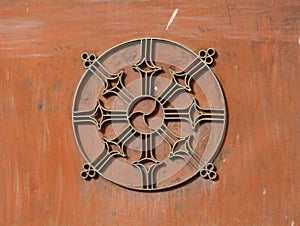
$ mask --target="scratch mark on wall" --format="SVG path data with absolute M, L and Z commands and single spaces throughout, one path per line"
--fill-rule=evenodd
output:
M 168 29 L 173 22 L 178 12 L 178 9 L 175 9 L 170 18 L 168 23 L 166 27 L 166 30 L 168 30 Z
M 263 193 L 261 194 L 265 195 L 266 193 L 266 186 L 263 186 Z
M 229 22 L 230 27 L 232 24 L 230 10 L 229 5 L 227 1 L 227 0 L 226 1 L 226 5 Z
M 26 5 L 27 5 L 26 14 L 27 12 L 28 14 L 29 10 L 28 4 L 29 4 L 27 0 Z
M 16 222 L 20 214 L 19 214 L 21 206 L 22 200 L 21 201 L 20 184 L 19 169 L 18 162 L 15 156 L 14 160 L 15 164 L 15 174 L 16 172 L 15 178 L 15 182 L 16 186 L 15 191 L 15 203 L 14 218 L 14 222 Z
M 45 54 L 37 53 L 33 53 L 31 54 L 17 55 L 12 55 L 12 57 L 50 57 L 53 55 Z
M 293 218 L 291 221 L 291 226 L 294 226 L 295 224 L 295 220 Z
M 58 207 L 57 209 L 56 218 L 56 222 L 59 222 L 59 219 L 62 207 L 63 201 L 63 193 L 64 195 L 63 186 L 63 173 L 61 165 L 60 165 L 58 169 L 58 187 L 59 187 L 57 207 Z

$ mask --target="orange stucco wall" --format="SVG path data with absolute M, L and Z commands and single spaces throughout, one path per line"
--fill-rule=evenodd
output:
M 0 1 L 0 184 L 0 225 L 194 225 L 298 225 L 300 221 L 300 173 L 300 97 L 299 93 L 300 49 L 299 37 L 300 21 L 300 6 L 298 0 L 256 1 L 108 1 L 8 1 Z M 102 178 L 88 182 L 81 179 L 79 175 L 83 161 L 77 149 L 73 135 L 71 119 L 72 101 L 78 83 L 84 71 L 80 59 L 80 54 L 84 51 L 100 53 L 121 42 L 140 37 L 157 37 L 170 39 L 179 42 L 195 51 L 213 46 L 219 53 L 214 70 L 223 87 L 228 106 L 229 122 L 224 144 L 216 162 L 220 179 L 215 182 L 197 178 L 182 186 L 168 191 L 149 193 L 126 190 Z M 178 12 L 170 27 L 166 28 L 172 13 L 177 8 Z

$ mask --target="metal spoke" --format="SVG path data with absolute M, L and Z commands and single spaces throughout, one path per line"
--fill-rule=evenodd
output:
M 168 86 L 157 98 L 162 105 L 164 105 L 173 98 L 175 94 L 179 92 L 179 91 L 184 89 L 181 85 L 174 81 L 176 80 L 172 79 L 170 84 Z
M 98 100 L 96 105 L 93 109 L 84 111 L 74 111 L 73 114 L 73 122 L 76 123 L 93 124 L 97 126 L 98 130 L 101 130 L 103 127 L 103 125 L 109 122 L 128 122 L 127 111 L 121 110 L 109 110 L 104 107 L 99 99 Z
M 177 157 L 178 157 L 185 160 L 191 168 L 197 172 L 199 172 L 201 177 L 206 178 L 210 178 L 208 179 L 215 180 L 217 177 L 217 175 L 215 167 L 212 163 L 208 162 L 197 152 L 194 149 L 191 145 L 191 141 L 189 138 L 185 144 L 185 149 L 183 150 L 176 150 L 175 152 L 171 153 L 170 159 Z
M 168 86 L 159 96 L 158 98 L 160 101 L 162 105 L 163 105 L 172 99 L 179 91 L 184 90 L 188 92 L 192 91 L 191 85 L 191 81 L 194 80 L 200 75 L 207 71 L 208 69 L 207 65 L 202 61 L 200 57 L 196 57 L 183 71 L 178 72 L 172 71 L 174 70 L 169 69 L 169 71 L 172 77 L 171 83 Z M 179 83 L 182 80 L 184 84 Z
M 204 109 L 200 107 L 198 106 L 200 105 L 194 104 L 195 108 L 198 115 L 193 121 L 193 128 L 195 128 L 203 122 L 207 122 L 205 121 L 212 122 L 224 122 L 225 120 L 225 110 L 223 109 Z
M 117 77 L 111 78 L 110 78 L 106 80 L 107 84 L 104 89 L 103 91 L 103 95 L 114 94 L 118 96 L 127 104 L 128 104 L 133 101 L 133 100 L 135 97 L 125 86 L 122 81 L 123 79 L 124 74 L 122 71 Z
M 118 157 L 124 157 L 124 154 L 117 151 L 111 151 L 109 150 L 105 147 L 104 151 L 102 153 L 97 156 L 91 162 L 83 164 L 83 171 L 81 172 L 81 176 L 83 179 L 87 179 L 96 178 L 96 176 L 102 173 L 110 162 L 115 158 Z
M 152 95 L 153 81 L 153 80 L 152 76 L 157 72 L 162 70 L 162 68 L 155 65 L 152 58 L 153 44 L 153 40 L 151 39 L 142 39 L 140 45 L 140 57 L 139 62 L 138 62 L 131 67 L 137 71 L 138 71 L 142 79 L 141 78 L 142 95 Z
M 224 122 L 225 118 L 225 110 L 223 109 L 205 109 L 200 107 L 197 102 L 194 98 L 192 102 L 188 107 L 184 108 L 166 108 L 164 109 L 165 119 L 166 121 L 181 120 L 189 122 L 192 128 L 195 129 L 202 122 L 208 121 L 213 122 Z
M 117 137 L 113 139 L 109 139 L 105 137 L 103 137 L 106 149 L 110 151 L 116 151 L 125 157 L 126 156 L 125 152 L 124 154 L 125 144 L 130 141 L 131 137 L 132 138 L 138 133 L 132 126 L 128 125 Z
M 154 144 L 153 133 L 149 133 L 151 134 L 141 134 L 142 140 L 142 151 L 139 160 L 136 161 L 131 164 L 142 164 L 148 162 L 156 163 L 160 162 L 155 158 L 153 151 L 154 153 L 154 149 L 153 144 Z
M 133 164 L 133 166 L 137 167 L 140 171 L 141 175 L 141 180 L 143 189 L 150 190 L 156 188 L 156 183 L 154 175 L 156 168 L 162 164 L 161 162 L 151 165 L 148 169 L 145 165 L 138 163 Z
M 154 132 L 157 134 L 161 137 L 162 137 L 165 142 L 169 145 L 170 151 L 170 155 L 172 155 L 172 153 L 176 152 L 176 151 L 178 147 L 179 149 L 181 144 L 185 144 L 190 138 L 190 136 L 182 137 L 178 136 L 164 124 L 162 124 L 162 126 Z
M 118 152 L 111 152 L 107 150 L 105 150 L 105 154 L 103 157 L 102 153 L 94 159 L 91 163 L 91 164 L 98 173 L 100 173 L 103 168 L 109 163 L 112 158 L 119 157 L 124 157 L 124 155 Z
M 208 68 L 206 64 L 198 57 L 197 57 L 182 71 L 178 72 L 172 71 L 174 70 L 169 69 L 169 71 L 173 78 L 173 81 L 184 89 L 189 92 L 192 90 L 191 86 L 191 82 L 192 80 L 196 80 L 197 76 L 201 75 L 202 74 L 206 71 L 208 70 Z M 181 79 L 184 83 L 184 85 L 183 86 L 180 82 Z
M 159 70 L 162 68 L 156 66 L 153 61 L 153 39 L 141 39 L 140 44 L 140 57 L 139 62 L 133 65 L 134 68 L 137 67 L 141 70 L 145 72 L 147 72 L 148 71 L 142 68 L 141 67 L 144 63 L 145 65 L 143 66 L 148 66 L 147 67 L 146 69 L 150 69 L 148 70 L 151 71 Z
M 122 81 L 123 80 L 124 72 L 122 71 L 116 74 L 110 72 L 96 59 L 96 55 L 84 52 L 82 55 L 82 59 L 85 60 L 83 64 L 85 68 L 98 78 L 99 80 L 103 82 L 104 86 L 104 87 L 102 95 L 110 94 L 114 94 L 120 97 L 124 102 L 128 104 L 129 103 L 134 99 L 134 95 L 125 87 Z
M 73 114 L 73 123 L 80 124 L 84 123 L 85 124 L 93 124 L 99 128 L 98 122 L 96 118 L 96 116 L 98 116 L 100 112 L 98 107 L 99 103 L 98 101 L 96 105 L 93 109 L 82 111 L 74 111 Z

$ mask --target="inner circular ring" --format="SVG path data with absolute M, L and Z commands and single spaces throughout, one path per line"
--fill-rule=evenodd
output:
M 164 121 L 164 109 L 160 102 L 154 97 L 146 95 L 135 98 L 128 106 L 127 114 L 128 120 L 130 124 L 135 130 L 141 134 L 150 134 L 158 130 L 162 125 Z

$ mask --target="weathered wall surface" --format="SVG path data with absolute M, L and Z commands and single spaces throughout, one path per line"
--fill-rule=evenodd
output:
M 108 1 L 8 1 L 0 1 L 0 180 L 0 225 L 292 225 L 298 225 L 300 221 L 300 173 L 300 105 L 299 100 L 300 72 L 300 4 L 298 0 L 256 1 Z M 201 48 L 214 47 L 218 52 L 217 65 L 213 68 L 223 87 L 227 100 L 229 115 L 228 132 L 221 152 L 216 161 L 220 180 L 215 182 L 198 179 L 172 190 L 153 193 L 144 193 L 127 190 L 102 179 L 88 182 L 82 180 L 79 175 L 83 161 L 78 151 L 73 137 L 71 113 L 74 92 L 83 72 L 79 55 L 84 51 L 100 53 L 121 42 L 140 37 L 159 37 L 174 40 L 196 51 Z M 166 31 L 166 27 L 172 13 L 177 7 L 178 12 L 173 22 Z

